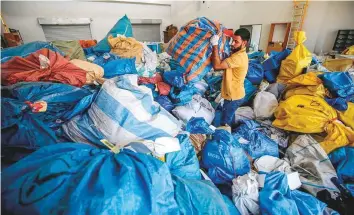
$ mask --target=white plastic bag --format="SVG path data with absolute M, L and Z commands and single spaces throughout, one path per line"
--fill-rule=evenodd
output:
M 272 93 L 264 91 L 260 91 L 262 92 L 258 92 L 255 98 L 253 103 L 254 111 L 255 115 L 257 119 L 266 119 L 272 117 L 273 113 L 274 113 L 276 108 L 277 108 L 278 104 L 277 98 Z
M 235 205 L 239 211 L 242 215 L 249 215 L 253 214 L 256 215 L 260 213 L 258 200 L 259 196 L 258 188 L 259 186 L 257 180 L 257 175 L 255 172 L 251 172 L 247 174 L 242 176 L 238 177 L 231 182 L 233 182 L 232 189 L 233 201 Z
M 300 179 L 299 173 L 295 171 L 292 170 L 288 162 L 279 158 L 266 155 L 256 160 L 255 159 L 254 165 L 258 172 L 263 172 L 267 173 L 277 171 L 284 172 L 287 174 L 289 189 L 294 190 L 298 188 L 302 185 Z M 263 184 L 259 183 L 261 188 L 262 186 L 263 188 Z M 259 179 L 261 178 L 263 177 L 259 177 Z
M 255 119 L 255 115 L 253 109 L 251 107 L 247 106 L 243 107 L 239 107 L 235 112 L 235 123 L 239 123 L 242 120 L 251 120 Z
M 266 155 L 259 158 L 254 161 L 254 166 L 258 171 L 259 172 L 265 172 L 267 173 L 275 171 L 279 171 L 287 173 L 289 173 L 293 172 L 288 162 L 273 156 Z
M 143 47 L 142 63 L 136 65 L 136 68 L 138 72 L 139 76 L 144 77 L 151 77 L 155 74 L 157 65 L 158 65 L 157 55 L 155 51 L 154 53 L 145 43 L 141 43 Z
M 280 99 L 284 91 L 286 86 L 284 84 L 278 83 L 272 83 L 274 84 L 270 84 L 266 90 L 266 91 L 271 93 L 274 94 L 277 99 Z
M 169 65 L 169 62 L 171 58 L 171 56 L 170 56 L 165 52 L 161 53 L 157 55 L 158 66 L 157 66 L 158 68 L 163 70 L 164 71 L 171 71 L 171 69 Z
M 181 120 L 185 122 L 186 123 L 193 117 L 203 117 L 207 123 L 208 122 L 210 125 L 213 120 L 215 116 L 215 111 L 209 101 L 204 98 L 202 98 L 199 94 L 195 94 L 197 95 L 194 95 L 191 102 L 183 106 L 178 106 L 172 110 L 172 113 Z
M 205 80 L 202 79 L 201 81 L 194 83 L 194 88 L 195 86 L 198 90 L 198 93 L 202 95 L 205 95 L 203 94 L 207 91 L 208 85 Z

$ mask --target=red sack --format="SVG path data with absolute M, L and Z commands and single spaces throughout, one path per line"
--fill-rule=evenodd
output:
M 86 82 L 86 71 L 78 67 L 71 63 L 57 52 L 54 52 L 48 49 L 42 49 L 35 52 L 24 58 L 17 56 L 6 62 L 1 65 L 1 80 L 3 85 L 10 85 L 14 84 L 18 82 L 36 82 L 41 81 L 58 82 L 75 86 L 79 87 L 83 86 Z
M 157 87 L 160 95 L 165 95 L 165 96 L 169 95 L 170 89 L 171 91 L 171 86 L 166 83 L 162 82 L 158 82 L 160 83 L 157 83 Z
M 97 44 L 97 40 L 79 40 L 79 42 L 82 48 L 88 48 L 96 45 Z
M 138 84 L 156 84 L 163 81 L 162 76 L 158 73 L 156 73 L 154 77 L 149 78 L 143 77 L 138 77 Z

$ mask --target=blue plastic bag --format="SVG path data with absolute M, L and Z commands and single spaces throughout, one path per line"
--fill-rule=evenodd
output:
M 132 74 L 137 74 L 137 71 L 135 65 L 135 58 L 127 59 L 129 58 L 125 58 L 123 59 L 118 59 L 110 61 L 103 65 L 104 73 L 104 78 L 111 78 L 119 75 Z
M 206 79 L 204 79 L 207 83 L 209 85 L 210 91 L 211 93 L 216 92 L 221 90 L 222 77 L 221 75 L 217 75 L 217 76 L 212 75 L 210 76 L 204 78 Z
M 157 53 L 155 54 L 159 54 L 162 53 L 162 49 L 163 43 L 157 42 L 149 42 L 151 43 L 147 43 L 147 46 L 153 51 Z
M 86 56 L 86 59 L 88 55 L 92 55 L 95 54 L 94 49 L 93 51 L 93 47 L 88 47 L 90 48 L 83 48 L 84 52 Z
M 108 42 L 108 36 L 111 35 L 114 37 L 117 37 L 117 34 L 123 35 L 127 37 L 133 37 L 132 25 L 128 17 L 126 15 L 119 19 L 118 21 L 107 34 L 97 45 L 93 47 L 93 50 L 96 52 L 108 52 L 112 49 L 111 48 Z
M 213 135 L 211 140 L 207 142 L 202 151 L 202 166 L 208 169 L 208 175 L 213 182 L 217 184 L 222 184 L 231 182 L 233 178 L 239 175 L 244 175 L 250 171 L 250 163 L 245 153 L 239 144 L 232 136 L 230 133 L 222 129 L 217 129 Z
M 171 174 L 178 176 L 185 179 L 201 179 L 201 174 L 199 168 L 199 162 L 195 152 L 194 147 L 191 142 L 188 135 L 186 134 L 178 134 L 176 138 L 178 138 L 180 143 L 181 149 L 180 151 L 170 153 L 166 154 L 166 163 L 170 170 Z
M 349 101 L 350 102 L 354 103 L 354 94 L 350 96 L 348 97 L 347 97 Z
M 276 52 L 272 51 L 271 54 L 270 58 L 269 58 L 265 61 L 264 61 L 262 65 L 263 67 L 266 80 L 270 83 L 275 83 L 276 81 L 277 75 L 278 77 L 280 67 L 281 65 L 281 61 L 285 59 L 291 52 L 290 50 L 286 49 L 284 51 L 280 52 Z
M 258 59 L 263 57 L 265 53 L 261 51 L 258 51 L 254 52 L 250 54 L 248 54 L 248 58 L 251 59 Z
M 152 91 L 153 98 L 155 99 L 160 96 L 158 92 L 159 91 Z
M 41 149 L 6 169 L 2 174 L 2 211 L 6 214 L 29 214 L 34 215 L 41 214 L 45 215 L 50 214 L 166 214 L 178 214 L 178 207 L 174 197 L 174 189 L 170 173 L 167 166 L 152 156 L 134 152 L 125 149 L 117 154 L 105 149 L 101 150 L 87 144 L 75 143 L 63 143 Z
M 58 138 L 55 133 L 63 123 L 80 114 L 86 110 L 94 100 L 96 94 L 85 88 L 79 88 L 69 85 L 57 83 L 41 82 L 23 82 L 2 88 L 1 110 L 2 114 L 1 124 L 2 128 L 2 137 L 1 135 L 3 154 L 5 158 L 12 161 L 16 161 L 38 148 L 58 142 Z
M 232 201 L 232 200 L 229 199 L 226 195 L 222 195 L 225 203 L 227 205 L 229 212 L 230 215 L 242 215 Z
M 86 55 L 86 58 L 93 63 L 98 65 L 102 67 L 104 67 L 104 65 L 112 61 L 114 61 L 120 59 L 118 56 L 110 53 L 104 53 L 94 52 L 94 53 Z
M 156 85 L 154 84 L 140 84 L 143 85 L 149 88 L 150 89 L 151 89 L 154 100 L 155 101 L 159 100 L 158 99 L 159 97 L 161 102 L 162 101 L 158 92 L 157 90 L 156 92 Z M 165 110 L 167 108 L 171 108 L 168 103 L 168 102 L 165 98 L 164 100 L 163 98 L 164 102 L 163 104 L 167 106 L 166 107 Z M 173 105 L 171 101 L 169 101 L 169 102 Z M 169 100 L 168 97 L 166 98 Z M 161 105 L 159 102 L 158 103 Z
M 242 147 L 252 158 L 252 159 L 256 159 L 265 155 L 269 155 L 275 157 L 279 157 L 278 144 L 267 136 L 258 130 L 261 126 L 256 122 L 252 120 L 243 120 L 240 126 L 236 128 L 233 134 L 234 138 L 240 142 Z
M 169 112 L 171 112 L 175 107 L 175 106 L 168 97 L 169 96 L 157 96 L 155 100 L 157 102 L 165 109 Z
M 186 131 L 190 132 L 192 134 L 213 134 L 214 132 L 214 130 L 210 128 L 210 126 L 205 120 L 203 117 L 193 117 L 187 122 L 186 127 Z
M 338 98 L 331 99 L 329 98 L 325 98 L 326 102 L 331 106 L 336 109 L 340 111 L 346 111 L 348 109 L 348 105 L 346 99 L 338 97 Z
M 271 51 L 271 57 L 274 57 L 277 61 L 277 63 L 278 61 L 280 66 L 282 60 L 286 59 L 291 53 L 292 51 L 290 49 L 286 49 L 282 51 L 281 52 Z
M 325 73 L 318 76 L 318 77 L 322 79 L 324 85 L 330 92 L 330 93 L 336 97 L 340 97 L 345 98 L 354 94 L 354 82 L 350 76 L 348 72 L 331 72 L 329 73 Z
M 86 88 L 78 88 L 67 84 L 44 82 L 22 82 L 6 87 L 2 87 L 2 97 L 5 97 L 7 102 L 11 103 L 11 106 L 15 107 L 20 110 L 22 110 L 22 115 L 28 114 L 42 121 L 51 128 L 59 127 L 62 123 L 83 112 L 89 107 L 95 97 L 96 94 Z M 24 103 L 28 101 L 34 104 L 39 101 L 44 101 L 47 106 L 45 111 L 34 112 L 33 108 L 31 109 L 28 104 Z M 8 124 L 9 120 L 20 117 L 17 113 L 13 113 L 8 109 L 2 117 L 2 123 Z
M 184 86 L 184 82 L 183 73 L 176 71 L 168 71 L 163 73 L 163 80 L 168 84 L 171 86 L 175 87 L 180 88 Z
M 244 83 L 245 93 L 246 94 L 243 101 L 243 104 L 245 104 L 251 100 L 251 99 L 255 94 L 257 90 L 257 89 L 258 88 L 253 85 L 252 84 L 248 79 L 245 79 Z
M 288 184 L 288 180 L 286 174 L 282 172 L 273 172 L 266 175 L 264 187 L 259 194 L 259 198 L 261 214 L 265 214 L 269 215 L 278 214 L 297 215 L 304 214 L 322 214 L 325 209 L 327 205 L 319 200 L 315 197 L 311 195 L 297 190 L 291 191 Z
M 222 75 L 210 75 L 212 76 L 207 76 L 204 78 L 205 80 L 208 84 L 208 85 L 212 85 L 218 83 L 216 82 L 222 81 Z
M 54 131 L 46 125 L 40 120 L 36 118 L 29 115 L 25 115 L 12 125 L 7 125 L 2 123 L 1 136 L 2 148 L 1 152 L 2 156 L 2 162 L 6 163 L 11 164 L 17 161 L 30 154 L 34 151 L 42 147 L 55 144 L 60 141 L 59 140 Z M 9 108 L 2 104 L 2 116 L 4 115 L 5 109 L 3 108 Z M 21 114 L 21 111 L 17 111 L 18 110 L 13 110 L 10 112 Z M 2 102 L 5 101 L 3 97 Z
M 327 206 L 327 205 L 316 198 L 312 195 L 298 190 L 294 190 L 292 191 L 291 192 L 291 196 L 293 200 L 295 200 L 298 210 L 300 214 L 322 214 Z
M 197 94 L 198 90 L 193 84 L 187 84 L 189 85 L 185 85 L 180 89 L 178 89 L 174 87 L 172 87 L 169 94 L 175 106 L 182 106 L 189 103 L 192 99 L 193 95 Z
M 197 180 L 185 179 L 175 176 L 172 177 L 175 190 L 175 198 L 177 202 L 178 206 L 180 210 L 180 214 L 191 215 L 207 214 L 220 215 L 238 215 L 236 207 L 232 208 L 229 201 L 225 201 L 224 197 L 216 187 L 210 181 L 204 180 Z
M 63 56 L 66 55 L 56 47 L 50 43 L 46 42 L 39 41 L 35 41 L 35 42 L 26 43 L 26 44 L 20 46 L 12 47 L 1 50 L 1 63 L 4 63 L 9 60 L 15 56 L 25 57 L 31 54 L 32 53 L 44 48 L 46 48 L 58 53 Z
M 263 67 L 262 66 L 259 62 L 255 61 L 249 61 L 248 69 L 247 74 L 247 78 L 251 83 L 255 85 L 259 85 L 263 79 L 264 75 Z
M 275 83 L 279 72 L 279 70 L 275 69 L 271 69 L 273 70 L 267 70 L 264 72 L 264 76 L 266 80 L 270 83 Z
M 267 60 L 263 62 L 263 67 L 265 71 L 275 69 L 279 71 L 281 65 L 281 61 L 285 59 L 286 59 L 291 52 L 289 49 L 285 49 L 285 50 L 281 52 L 277 52 L 273 51 L 270 53 L 271 55 Z
M 273 172 L 266 175 L 264 187 L 259 193 L 259 197 L 260 207 L 261 214 L 271 215 L 276 214 L 299 215 L 298 209 L 295 200 L 291 199 L 290 189 L 288 185 L 288 182 L 286 174 L 279 172 Z
M 155 91 L 156 87 L 156 85 L 154 84 L 141 84 L 147 87 L 153 91 Z
M 330 159 L 337 172 L 338 178 L 341 182 L 345 184 L 346 187 L 352 194 L 354 197 L 354 173 L 353 169 L 354 165 L 354 147 L 346 146 L 348 147 L 342 147 L 330 153 L 329 156 Z

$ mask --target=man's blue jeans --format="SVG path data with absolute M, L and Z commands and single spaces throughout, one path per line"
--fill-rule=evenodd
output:
M 235 100 L 226 100 L 225 98 L 222 110 L 221 125 L 221 126 L 225 126 L 226 124 L 230 126 L 231 126 L 234 121 L 235 112 L 240 105 L 242 105 L 243 101 L 243 99 Z

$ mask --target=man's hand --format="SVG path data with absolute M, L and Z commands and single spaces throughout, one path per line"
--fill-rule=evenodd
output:
M 215 35 L 211 37 L 210 42 L 212 45 L 213 46 L 217 46 L 220 38 L 218 35 Z
M 227 65 L 226 61 L 221 61 L 220 58 L 219 54 L 218 45 L 220 37 L 217 35 L 215 35 L 210 38 L 210 43 L 211 43 L 213 47 L 212 54 L 211 59 L 212 57 L 212 63 L 214 70 L 220 70 L 229 68 L 228 63 Z

